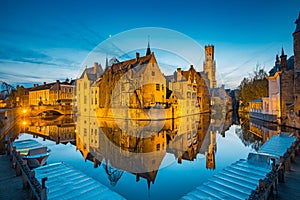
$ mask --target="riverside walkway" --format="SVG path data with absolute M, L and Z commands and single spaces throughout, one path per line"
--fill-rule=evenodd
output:
M 293 161 L 291 165 L 291 170 L 285 172 L 285 183 L 279 183 L 279 194 L 277 199 L 286 200 L 300 199 L 300 155 L 296 155 L 294 163 Z
M 24 190 L 23 188 L 22 179 L 19 175 L 17 178 L 15 170 L 11 167 L 12 163 L 11 164 L 9 156 L 5 155 L 0 155 L 0 199 L 7 200 L 23 200 L 28 200 L 30 199 L 30 195 L 28 190 Z

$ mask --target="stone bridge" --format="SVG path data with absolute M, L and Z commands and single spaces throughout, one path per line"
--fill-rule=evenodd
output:
M 41 106 L 30 106 L 30 108 L 28 108 L 28 112 L 29 116 L 37 116 L 43 113 L 54 113 L 64 115 L 69 115 L 73 114 L 73 109 L 71 105 L 45 105 Z

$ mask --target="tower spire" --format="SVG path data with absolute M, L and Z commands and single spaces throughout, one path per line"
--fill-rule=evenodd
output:
M 282 51 L 281 56 L 284 56 L 284 50 L 282 46 Z
M 299 32 L 300 32 L 300 11 L 299 14 L 298 19 L 296 19 L 295 24 L 296 24 L 296 28 L 294 33 Z
M 284 54 L 284 50 L 282 46 L 282 52 L 280 58 L 280 70 L 282 71 L 287 70 L 287 55 Z
M 106 57 L 105 70 L 108 69 L 108 59 L 106 55 Z
M 151 54 L 150 43 L 150 39 L 148 35 L 148 44 L 146 54 L 146 56 Z

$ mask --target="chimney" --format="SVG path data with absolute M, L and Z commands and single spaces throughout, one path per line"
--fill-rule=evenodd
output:
M 94 74 L 98 73 L 97 72 L 98 63 L 96 62 L 94 62 L 93 73 Z
M 140 57 L 140 55 L 137 51 L 136 53 L 136 60 L 138 61 Z
M 182 77 L 182 72 L 181 68 L 177 68 L 177 81 L 181 81 Z

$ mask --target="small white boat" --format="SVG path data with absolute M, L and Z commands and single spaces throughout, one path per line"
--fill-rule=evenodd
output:
M 27 160 L 27 163 L 30 168 L 35 168 L 46 164 L 46 161 L 50 154 L 46 146 L 43 145 L 35 140 L 31 139 L 27 139 L 25 140 L 21 140 L 13 142 L 13 146 L 16 147 L 17 152 L 20 152 L 21 158 Z

